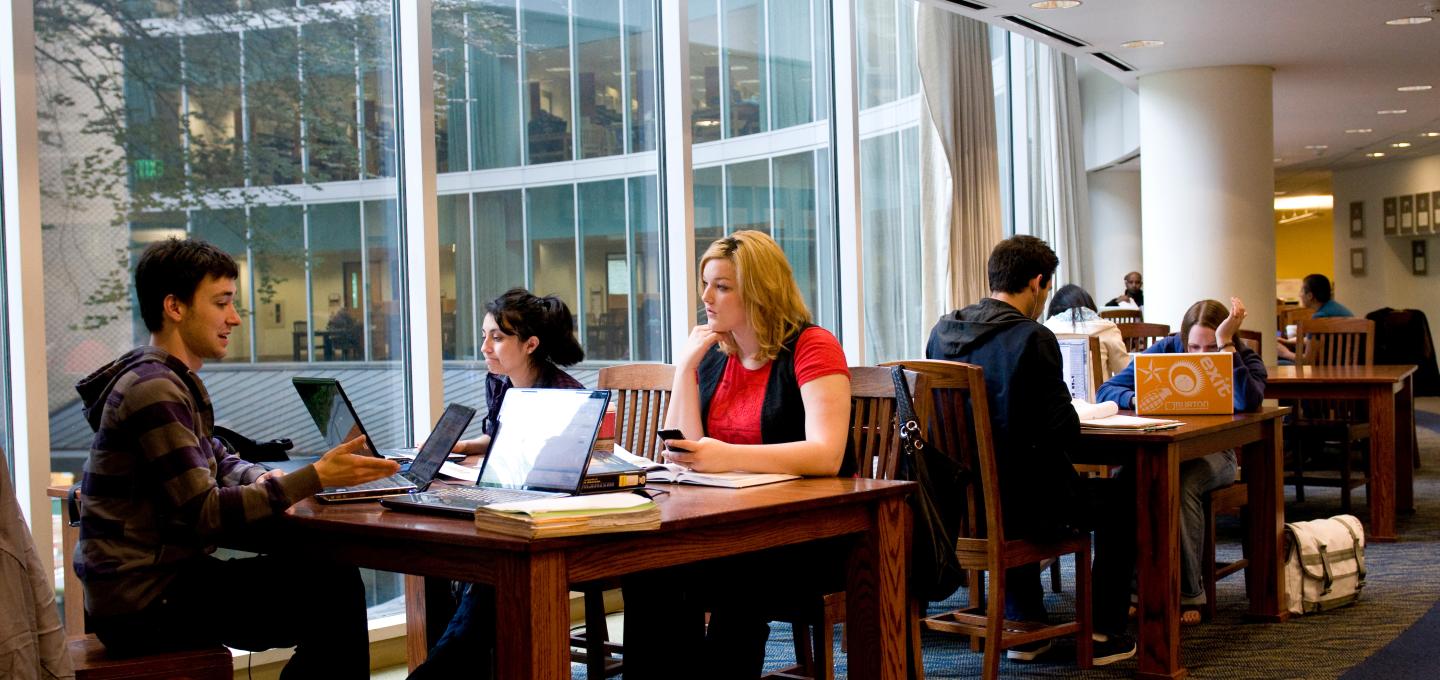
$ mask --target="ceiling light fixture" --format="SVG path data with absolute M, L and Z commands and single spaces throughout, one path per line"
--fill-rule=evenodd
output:
M 1288 216 L 1277 221 L 1279 225 L 1286 225 L 1301 222 L 1318 217 L 1318 214 L 1312 211 L 1305 211 Z
M 1156 40 L 1143 39 L 1141 40 L 1132 40 L 1121 43 L 1122 47 L 1131 49 L 1156 47 L 1165 45 L 1164 41 Z
M 1373 152 L 1365 154 L 1368 158 L 1381 158 L 1387 155 L 1383 152 Z
M 1432 21 L 1432 17 L 1404 17 L 1386 21 L 1386 25 L 1398 26 L 1423 24 Z
M 1432 85 L 1412 85 L 1408 86 L 1402 86 L 1397 88 L 1397 92 L 1415 92 L 1428 91 L 1432 89 Z
M 1041 10 L 1062 9 L 1067 9 L 1076 7 L 1082 4 L 1081 0 L 1039 0 L 1030 4 L 1032 8 Z
M 1334 204 L 1334 195 L 1298 195 L 1274 199 L 1274 209 L 1278 211 L 1323 210 L 1332 209 Z
M 1408 113 L 1408 109 L 1393 109 L 1389 110 L 1378 110 L 1376 115 L 1395 115 Z
M 1351 134 L 1359 134 L 1370 133 L 1374 131 L 1370 128 L 1356 128 L 1354 129 L 1346 129 L 1344 133 Z
M 1440 131 L 1430 131 L 1426 132 L 1422 132 L 1419 136 L 1424 137 L 1440 137 Z
M 1390 145 L 1393 148 L 1407 148 L 1413 145 L 1409 142 L 1397 142 Z
M 1310 150 L 1323 150 L 1328 149 L 1328 145 L 1320 144 L 1315 145 L 1308 145 L 1303 148 Z

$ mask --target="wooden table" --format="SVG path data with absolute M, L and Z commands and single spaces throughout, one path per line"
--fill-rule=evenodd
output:
M 1187 424 L 1177 429 L 1155 432 L 1083 431 L 1074 457 L 1077 462 L 1134 463 L 1137 489 L 1138 653 L 1138 678 L 1184 678 L 1188 673 L 1180 662 L 1179 462 L 1238 447 L 1249 490 L 1249 565 L 1245 571 L 1251 618 L 1282 622 L 1289 617 L 1284 605 L 1282 451 L 1281 418 L 1289 408 L 1264 407 L 1260 412 L 1224 416 L 1176 416 Z
M 612 578 L 633 573 L 843 535 L 854 535 L 847 571 L 849 660 L 851 677 L 901 679 L 907 675 L 904 642 L 909 509 L 905 501 L 914 483 L 863 479 L 817 478 L 736 490 L 665 484 L 672 492 L 658 499 L 664 521 L 660 530 L 569 538 L 527 540 L 482 533 L 463 519 L 386 510 L 375 503 L 325 505 L 310 499 L 294 506 L 277 526 L 266 529 L 262 547 L 266 550 L 315 554 L 355 565 L 403 573 L 494 584 L 503 624 L 497 632 L 499 678 L 569 678 L 568 584 Z
M 1413 466 L 1416 442 L 1414 416 L 1413 375 L 1418 368 L 1413 365 L 1376 365 L 1372 366 L 1266 366 L 1268 374 L 1265 395 L 1266 399 L 1347 399 L 1367 402 L 1371 429 L 1369 467 L 1366 494 L 1370 516 L 1370 524 L 1367 541 L 1389 542 L 1396 540 L 1395 520 L 1397 513 L 1413 511 Z

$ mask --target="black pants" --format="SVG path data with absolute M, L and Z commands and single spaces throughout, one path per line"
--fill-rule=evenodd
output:
M 90 627 L 111 654 L 121 658 L 223 644 L 229 647 L 252 651 L 295 646 L 295 653 L 282 672 L 281 679 L 326 678 L 369 678 L 368 634 L 363 584 L 356 568 L 270 556 L 225 560 L 206 557 L 191 561 L 151 606 L 134 614 L 89 618 Z

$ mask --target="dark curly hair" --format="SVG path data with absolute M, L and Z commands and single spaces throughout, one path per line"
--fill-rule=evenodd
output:
M 570 366 L 584 359 L 584 351 L 575 336 L 573 316 L 564 301 L 553 295 L 540 297 L 523 288 L 513 288 L 486 304 L 486 311 L 494 320 L 499 329 L 508 335 L 518 336 L 522 341 L 531 337 L 538 337 L 539 344 L 531 356 L 536 361 L 549 361 L 560 366 Z

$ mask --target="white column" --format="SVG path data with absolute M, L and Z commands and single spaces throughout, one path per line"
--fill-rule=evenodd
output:
M 1124 275 L 1131 271 L 1142 270 L 1141 192 L 1141 172 L 1133 170 L 1109 169 L 1090 173 L 1087 180 L 1089 197 L 1090 219 L 1087 239 L 1089 260 L 1083 284 L 1099 305 L 1122 292 Z
M 1244 326 L 1274 337 L 1275 251 L 1273 227 L 1273 149 L 1272 68 L 1265 66 L 1229 66 L 1178 70 L 1139 78 L 1140 127 L 1143 170 L 1141 179 L 1146 320 L 1178 328 L 1183 312 L 1196 300 L 1207 298 L 1228 302 L 1229 295 L 1241 296 L 1251 313 Z M 1274 343 L 1261 343 L 1267 358 L 1273 359 Z
M 7 26 L 21 28 L 0 30 L 0 154 L 0 173 L 3 177 L 4 270 L 9 354 L 0 358 L 8 363 L 15 487 L 22 513 L 26 516 L 47 574 L 52 573 L 52 527 L 49 500 L 44 493 L 49 483 L 50 461 L 49 420 L 41 232 L 34 32 L 31 0 L 8 0 L 0 3 Z
M 840 289 L 839 296 L 841 327 L 840 339 L 850 365 L 865 365 L 875 360 L 865 356 L 864 290 L 860 282 L 864 280 L 863 259 L 859 244 L 863 241 L 860 198 L 858 63 L 855 35 L 858 11 L 855 0 L 843 0 L 832 4 L 834 83 L 834 108 L 832 114 L 834 126 L 835 189 Z
M 411 427 L 416 445 L 425 440 L 443 409 L 443 380 L 441 367 L 438 246 L 438 206 L 436 192 L 435 124 L 433 82 L 431 0 L 409 0 L 395 3 L 398 118 L 400 166 L 399 191 L 406 265 L 405 285 L 407 324 L 411 334 L 408 346 L 408 383 L 411 389 Z
M 671 338 L 669 357 L 673 359 L 674 348 L 684 344 L 695 322 L 698 302 L 696 263 L 697 254 L 694 247 L 691 112 L 689 76 L 688 0 L 672 0 L 658 5 L 661 32 L 660 89 L 658 100 L 664 134 L 660 138 L 661 177 L 664 200 L 664 223 L 667 237 L 666 280 L 668 285 Z

